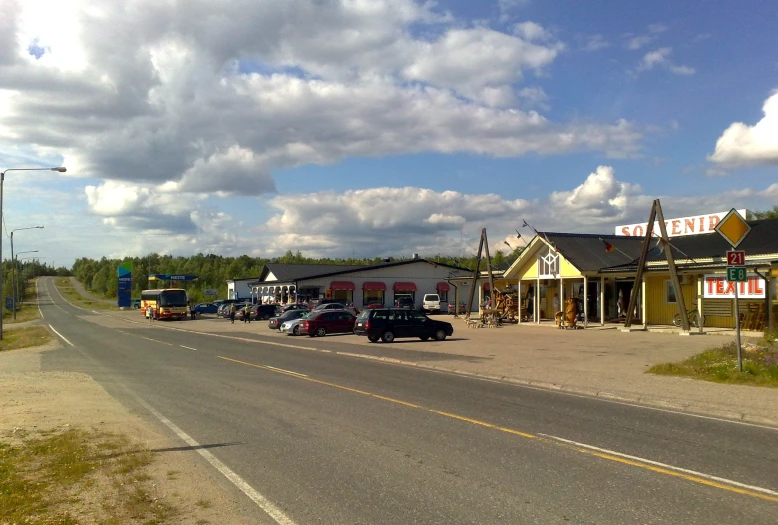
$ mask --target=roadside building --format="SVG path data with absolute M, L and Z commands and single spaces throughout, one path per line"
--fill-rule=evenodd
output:
M 622 322 L 631 293 L 638 293 L 637 305 L 634 313 L 635 324 L 650 325 L 669 325 L 678 311 L 676 293 L 671 283 L 668 263 L 658 239 L 652 239 L 642 285 L 635 290 L 635 277 L 644 237 L 634 236 L 542 232 L 535 236 L 517 260 L 501 276 L 501 285 L 515 285 L 524 301 L 531 297 L 534 307 L 530 319 L 537 323 L 554 318 L 552 303 L 554 295 L 558 295 L 561 305 L 569 297 L 578 298 L 585 322 Z M 705 325 L 711 327 L 733 328 L 735 324 L 733 301 L 735 289 L 726 282 L 726 252 L 732 248 L 717 232 L 673 237 L 670 241 L 687 309 L 697 309 L 705 318 Z M 778 220 L 749 221 L 752 230 L 738 248 L 745 251 L 749 280 L 739 286 L 739 307 L 745 318 L 759 319 L 776 310 L 776 277 L 778 273 Z
M 327 298 L 340 299 L 353 305 L 357 308 L 363 308 L 373 302 L 392 306 L 399 297 L 410 297 L 416 307 L 420 307 L 425 294 L 440 294 L 442 311 L 448 308 L 450 286 L 447 279 L 466 274 L 468 270 L 420 258 L 362 266 L 301 264 L 266 264 L 260 278 L 250 283 L 253 296 L 265 302 L 287 303 Z
M 250 283 L 257 280 L 257 278 L 246 278 L 242 279 L 227 280 L 227 299 L 234 300 L 251 300 L 252 296 Z

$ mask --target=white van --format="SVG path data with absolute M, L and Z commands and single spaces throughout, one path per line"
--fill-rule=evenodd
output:
M 423 299 L 422 310 L 426 312 L 435 313 L 440 313 L 441 307 L 441 303 L 439 294 L 425 294 Z

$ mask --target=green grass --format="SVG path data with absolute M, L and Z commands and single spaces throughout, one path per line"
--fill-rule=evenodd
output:
M 123 436 L 97 432 L 90 432 L 77 428 L 69 428 L 62 431 L 43 432 L 33 435 L 27 431 L 13 433 L 14 444 L 0 440 L 0 524 L 13 523 L 31 523 L 66 525 L 89 522 L 116 524 L 132 523 L 163 524 L 180 513 L 175 507 L 152 496 L 152 479 L 144 472 L 153 460 L 153 454 L 132 444 Z M 86 500 L 102 501 L 102 505 L 83 505 L 85 493 L 92 496 Z
M 25 295 L 26 297 L 26 301 L 35 304 L 21 304 L 18 308 L 16 314 L 16 319 L 12 318 L 14 317 L 13 311 L 2 308 L 4 324 L 13 324 L 26 322 L 40 318 L 40 313 L 38 309 L 35 282 L 33 281 L 27 283 Z
M 46 344 L 52 340 L 53 336 L 51 332 L 45 327 L 41 326 L 33 326 L 31 327 L 18 328 L 10 330 L 3 330 L 3 339 L 0 343 L 0 351 L 10 350 L 40 346 Z
M 774 345 L 767 345 L 756 350 L 745 350 L 741 351 L 743 366 L 743 372 L 738 371 L 736 344 L 733 342 L 718 348 L 710 349 L 677 363 L 665 363 L 656 365 L 647 370 L 647 373 L 663 375 L 683 376 L 720 383 L 743 384 L 768 387 L 778 387 L 778 348 Z
M 117 306 L 112 304 L 86 297 L 80 294 L 73 285 L 69 277 L 57 277 L 54 282 L 57 289 L 63 297 L 74 305 L 90 309 L 113 310 L 118 310 Z

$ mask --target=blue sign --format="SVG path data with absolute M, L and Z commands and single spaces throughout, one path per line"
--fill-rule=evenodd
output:
M 12 296 L 6 296 L 6 309 L 13 310 L 14 308 L 14 297 Z
M 118 298 L 117 302 L 119 307 L 125 307 L 129 308 L 131 305 L 132 279 L 132 261 L 128 261 L 118 266 Z
M 161 280 L 178 281 L 191 281 L 198 280 L 198 275 L 187 275 L 173 274 L 175 275 L 167 274 L 153 274 L 149 276 L 149 281 Z

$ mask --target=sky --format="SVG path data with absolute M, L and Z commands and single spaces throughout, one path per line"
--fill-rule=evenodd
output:
M 612 233 L 616 225 L 647 221 L 653 199 L 660 199 L 666 219 L 736 209 L 765 210 L 778 204 L 778 5 L 773 0 L 688 2 L 657 0 L 650 2 L 552 0 L 220 0 L 114 1 L 75 0 L 0 0 L 0 169 L 66 166 L 66 174 L 48 171 L 7 172 L 4 185 L 4 232 L 40 225 L 45 228 L 14 233 L 15 251 L 35 250 L 47 264 L 70 266 L 76 258 L 208 253 L 270 257 L 297 250 L 310 257 L 377 257 L 444 254 L 464 257 L 476 251 L 482 227 L 487 229 L 492 250 L 525 245 L 532 237 L 530 225 L 540 231 Z

